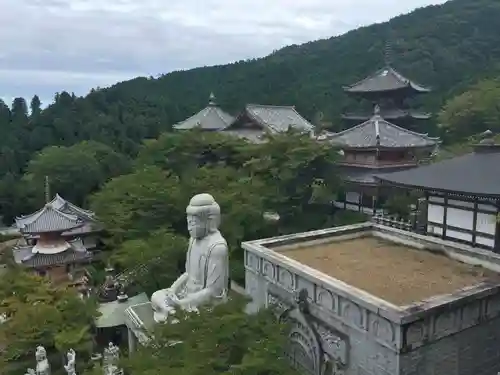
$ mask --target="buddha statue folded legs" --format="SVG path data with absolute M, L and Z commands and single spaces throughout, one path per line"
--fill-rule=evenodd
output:
M 186 268 L 184 273 L 168 288 L 156 291 L 151 297 L 151 301 L 154 313 L 155 322 L 165 321 L 167 317 L 179 308 L 190 311 L 196 311 L 199 306 L 209 303 L 226 300 L 228 291 L 229 269 L 228 249 L 227 242 L 218 230 L 220 222 L 220 207 L 212 196 L 208 194 L 198 194 L 191 199 L 186 210 L 188 228 L 190 237 L 186 260 Z

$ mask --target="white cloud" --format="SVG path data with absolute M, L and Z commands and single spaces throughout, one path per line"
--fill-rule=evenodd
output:
M 265 55 L 290 43 L 300 43 L 339 34 L 361 25 L 382 21 L 420 6 L 445 2 L 442 0 L 255 0 L 0 0 L 0 96 L 31 95 L 38 92 L 51 98 L 53 92 L 67 90 L 82 94 L 97 85 L 104 86 L 137 75 L 154 75 L 174 70 L 216 64 Z

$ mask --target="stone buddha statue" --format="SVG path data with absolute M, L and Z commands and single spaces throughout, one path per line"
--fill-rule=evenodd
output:
M 199 306 L 226 300 L 228 292 L 229 270 L 229 262 L 227 242 L 218 230 L 220 222 L 220 207 L 210 194 L 198 194 L 191 199 L 186 209 L 188 227 L 190 238 L 187 253 L 185 271 L 169 288 L 156 291 L 151 297 L 155 322 L 162 322 L 178 308 L 189 311 L 198 311 Z

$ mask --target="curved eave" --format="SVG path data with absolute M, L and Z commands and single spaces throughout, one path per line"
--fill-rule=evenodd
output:
M 413 115 L 412 114 L 406 115 L 397 116 L 385 115 L 382 112 L 381 117 L 387 120 L 392 120 L 390 121 L 399 120 L 405 120 L 403 119 L 412 120 L 427 120 L 429 119 L 433 116 L 429 114 Z M 351 121 L 366 121 L 370 119 L 373 115 L 350 115 L 344 114 L 346 115 L 342 115 L 342 119 L 348 120 Z
M 345 151 L 363 151 L 361 152 L 370 151 L 380 151 L 399 150 L 418 149 L 422 149 L 431 148 L 435 147 L 438 143 L 426 145 L 416 146 L 376 146 L 372 145 L 366 146 L 350 146 L 339 143 L 332 141 L 331 144 Z
M 451 190 L 434 187 L 423 186 L 415 184 L 408 184 L 392 181 L 381 177 L 373 176 L 381 184 L 387 186 L 392 186 L 394 187 L 420 191 L 425 192 L 432 192 L 451 195 L 458 196 L 473 198 L 483 198 L 492 199 L 498 201 L 500 200 L 500 195 L 496 194 L 478 193 L 463 191 L 455 190 Z
M 392 96 L 404 94 L 408 96 L 429 93 L 433 90 L 426 88 L 418 88 L 411 85 L 391 89 L 369 90 L 352 88 L 348 87 L 344 87 L 344 91 L 348 94 L 353 95 L 370 97 L 379 96 Z
M 31 230 L 21 229 L 20 230 L 21 233 L 29 235 L 42 234 L 53 233 L 57 233 L 61 234 L 79 228 L 84 225 L 84 223 L 80 223 L 68 229 L 61 229 L 47 230 L 41 231 L 39 230 L 35 231 Z

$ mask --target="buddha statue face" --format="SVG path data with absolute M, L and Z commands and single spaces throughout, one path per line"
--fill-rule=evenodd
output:
M 46 353 L 45 349 L 41 346 L 38 346 L 35 353 L 35 357 L 37 361 L 42 361 L 46 359 Z
M 192 198 L 186 210 L 188 230 L 190 234 L 191 238 L 200 239 L 205 237 L 209 234 L 217 231 L 220 221 L 220 208 L 212 196 L 208 194 L 198 194 Z

